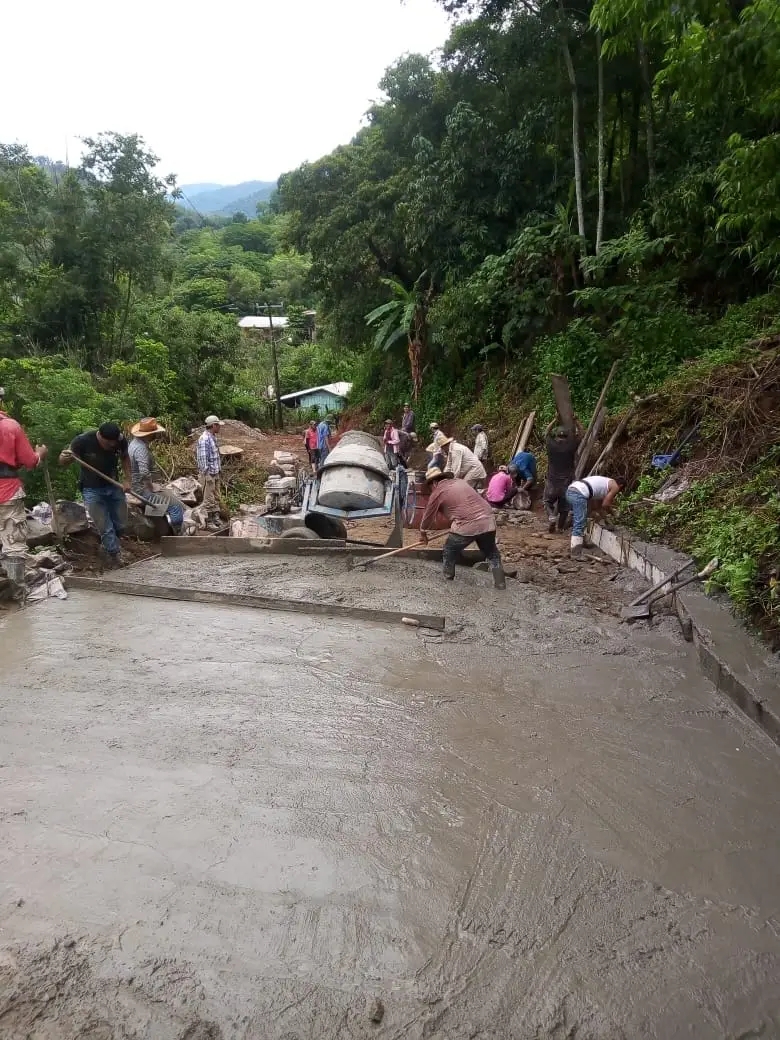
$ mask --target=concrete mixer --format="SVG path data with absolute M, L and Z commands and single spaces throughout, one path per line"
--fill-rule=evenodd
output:
M 342 436 L 327 457 L 317 474 L 303 482 L 299 510 L 269 513 L 257 518 L 257 522 L 273 537 L 288 538 L 346 538 L 345 520 L 394 517 L 393 529 L 386 543 L 388 547 L 400 547 L 403 543 L 404 514 L 407 510 L 408 482 L 406 470 L 400 466 L 390 471 L 378 439 L 361 431 L 349 431 Z

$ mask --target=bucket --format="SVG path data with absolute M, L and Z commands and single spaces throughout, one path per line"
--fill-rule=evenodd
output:
M 412 474 L 410 474 L 409 493 L 409 498 L 415 502 L 414 511 L 406 526 L 412 529 L 419 530 L 421 521 L 429 503 L 431 488 L 425 480 L 412 482 Z M 434 530 L 444 530 L 449 528 L 450 522 L 439 511 L 429 529 Z

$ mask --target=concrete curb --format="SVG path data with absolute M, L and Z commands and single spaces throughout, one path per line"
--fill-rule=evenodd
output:
M 711 682 L 780 745 L 780 663 L 749 634 L 723 603 L 706 595 L 700 584 L 694 583 L 675 595 L 675 607 L 683 625 L 689 624 L 703 672 Z M 653 584 L 661 581 L 690 558 L 666 547 L 640 541 L 625 531 L 611 531 L 596 523 L 590 523 L 589 533 L 592 543 L 616 561 L 640 573 Z

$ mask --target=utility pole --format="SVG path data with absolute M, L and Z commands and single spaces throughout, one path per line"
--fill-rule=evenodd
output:
M 266 309 L 269 320 L 269 325 L 272 361 L 273 365 L 274 388 L 275 398 L 275 413 L 276 425 L 278 429 L 283 430 L 283 417 L 282 404 L 280 394 L 280 389 L 278 365 L 278 361 L 272 314 L 272 306 L 266 301 Z

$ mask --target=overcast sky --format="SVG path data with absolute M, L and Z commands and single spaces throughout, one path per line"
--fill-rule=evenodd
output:
M 430 52 L 445 42 L 448 20 L 435 0 L 234 0 L 206 4 L 201 0 L 173 5 L 151 0 L 117 3 L 112 0 L 41 0 L 3 5 L 3 56 L 0 62 L 0 142 L 20 141 L 34 153 L 62 159 L 78 160 L 79 138 L 107 130 L 140 133 L 161 159 L 160 173 L 175 172 L 180 183 L 209 182 L 228 184 L 251 179 L 271 180 L 307 159 L 316 159 L 352 137 L 370 101 L 378 96 L 377 84 L 386 66 L 407 51 Z

